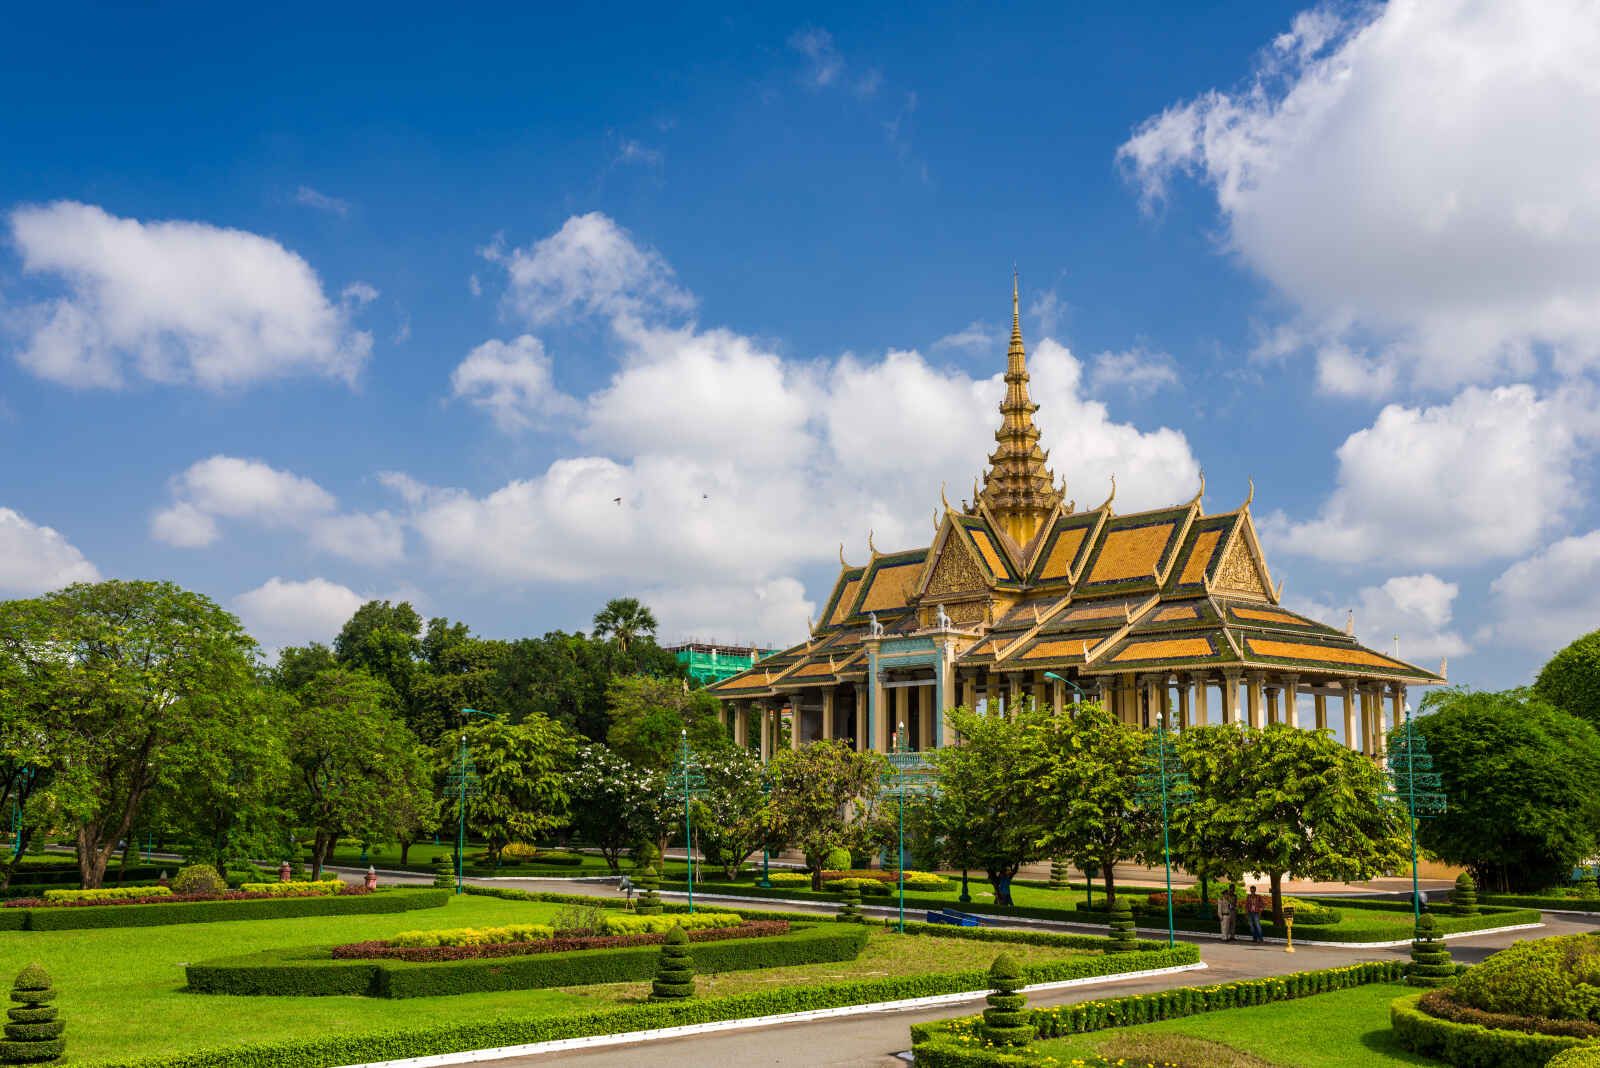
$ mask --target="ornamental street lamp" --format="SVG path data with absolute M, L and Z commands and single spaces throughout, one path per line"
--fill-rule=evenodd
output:
M 705 780 L 702 767 L 694 758 L 688 743 L 686 729 L 680 730 L 680 751 L 673 770 L 673 781 L 681 791 L 684 809 L 685 831 L 685 849 L 687 869 L 688 912 L 694 914 L 694 867 L 691 808 L 691 799 L 705 794 Z
M 1071 688 L 1078 696 L 1080 700 L 1085 701 L 1090 700 L 1089 694 L 1082 687 L 1072 680 L 1068 679 L 1061 675 L 1051 671 L 1045 671 L 1043 674 L 1045 678 L 1060 682 Z
M 899 909 L 898 930 L 903 934 L 905 929 L 905 855 L 904 830 L 905 804 L 908 796 L 924 796 L 937 792 L 936 769 L 919 753 L 911 751 L 905 737 L 905 726 L 902 722 L 896 729 L 893 750 L 888 756 L 889 768 L 884 775 L 884 782 L 888 784 L 885 794 L 898 800 L 898 853 L 897 857 Z
M 1406 805 L 1410 833 L 1414 922 L 1420 920 L 1418 865 L 1417 820 L 1444 814 L 1447 804 L 1440 773 L 1432 771 L 1433 759 L 1428 753 L 1426 743 L 1411 717 L 1412 707 L 1407 703 L 1404 707 L 1404 722 L 1392 734 L 1387 757 L 1387 789 L 1383 795 L 1386 800 Z
M 1165 876 L 1169 947 L 1175 945 L 1175 925 L 1172 887 L 1169 824 L 1172 807 L 1193 801 L 1193 791 L 1166 729 L 1166 716 L 1162 714 L 1146 747 L 1144 771 L 1140 774 L 1136 794 L 1141 803 L 1152 808 L 1159 806 L 1161 821 Z
M 475 796 L 481 792 L 481 783 L 474 763 L 468 755 L 467 737 L 464 733 L 460 739 L 460 749 L 457 766 L 447 777 L 449 788 L 458 795 L 458 834 L 456 852 L 456 891 L 458 895 L 463 892 L 464 871 L 465 814 L 467 796 Z M 461 711 L 464 719 L 468 714 L 498 721 L 499 715 L 464 707 Z

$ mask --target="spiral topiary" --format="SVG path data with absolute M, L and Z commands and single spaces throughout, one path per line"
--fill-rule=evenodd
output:
M 1475 883 L 1469 873 L 1463 872 L 1456 879 L 1451 895 L 1451 902 L 1454 913 L 1460 915 L 1477 915 L 1480 911 L 1477 898 Z
M 645 915 L 662 914 L 663 908 L 658 892 L 660 881 L 659 872 L 652 866 L 648 866 L 638 871 L 633 880 L 640 890 L 639 898 L 635 908 L 636 913 Z
M 1052 857 L 1051 862 L 1051 870 L 1049 884 L 1050 889 L 1063 889 L 1069 886 L 1068 870 L 1068 863 L 1064 857 Z
M 65 1040 L 61 1037 L 66 1024 L 59 1017 L 58 1009 L 49 1004 L 57 995 L 48 976 L 39 964 L 33 963 L 23 969 L 15 979 L 10 997 L 17 1005 L 7 1011 L 9 1022 L 4 1026 L 5 1040 L 0 1042 L 0 1063 L 17 1065 L 26 1064 L 53 1064 L 60 1060 L 65 1050 Z
M 456 884 L 456 876 L 453 858 L 450 854 L 442 853 L 435 857 L 433 864 L 433 883 L 434 887 L 454 888 Z
M 1449 952 L 1437 929 L 1437 923 L 1433 915 L 1424 913 L 1416 923 L 1411 950 L 1412 963 L 1407 969 L 1406 984 L 1420 987 L 1435 987 L 1445 985 L 1455 978 L 1456 970 Z
M 1110 914 L 1110 942 L 1105 952 L 1123 952 L 1132 951 L 1137 948 L 1134 921 L 1130 905 L 1125 897 L 1118 897 L 1113 905 Z
M 849 886 L 843 892 L 843 902 L 835 918 L 837 922 L 858 923 L 866 922 L 860 907 L 861 899 L 861 893 L 858 886 Z
M 1035 1036 L 1035 1028 L 1026 1022 L 1026 997 L 1019 992 L 1023 985 L 1019 965 L 1008 953 L 1001 953 L 992 963 L 988 976 L 991 992 L 988 996 L 980 1031 L 983 1037 L 992 1045 L 1017 1047 L 1026 1046 Z
M 682 926 L 674 925 L 667 933 L 662 948 L 656 976 L 652 983 L 652 989 L 649 999 L 655 1001 L 667 1001 L 688 998 L 694 994 L 694 968 L 687 934 Z
M 1577 898 L 1584 899 L 1594 899 L 1600 896 L 1600 887 L 1597 883 L 1595 872 L 1589 868 L 1584 868 L 1575 883 Z

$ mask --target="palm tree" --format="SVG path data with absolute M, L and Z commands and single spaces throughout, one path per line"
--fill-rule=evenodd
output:
M 651 610 L 636 598 L 627 597 L 611 599 L 593 619 L 594 636 L 613 640 L 625 654 L 628 650 L 631 642 L 641 637 L 653 637 L 657 628 L 657 622 Z

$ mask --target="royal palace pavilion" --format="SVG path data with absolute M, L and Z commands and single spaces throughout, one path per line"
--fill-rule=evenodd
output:
M 1283 608 L 1251 518 L 1252 491 L 1238 508 L 1215 514 L 1203 510 L 1204 479 L 1193 499 L 1169 507 L 1127 514 L 1115 511 L 1115 479 L 1105 502 L 1079 511 L 1055 479 L 1039 441 L 1014 284 L 1013 317 L 999 430 L 981 483 L 958 510 L 945 499 L 931 546 L 887 553 L 875 549 L 863 565 L 848 564 L 840 547 L 841 570 L 807 639 L 711 686 L 737 744 L 759 743 L 764 758 L 786 733 L 788 745 L 830 738 L 886 753 L 903 724 L 904 743 L 917 750 L 955 743 L 948 710 L 958 705 L 996 713 L 1029 699 L 1057 710 L 1077 700 L 1099 699 L 1125 722 L 1149 727 L 1163 712 L 1177 728 L 1214 722 L 1327 727 L 1338 716 L 1348 745 L 1378 757 L 1407 700 L 1407 686 L 1443 684 L 1444 664 L 1436 674 L 1361 645 L 1352 635 Z

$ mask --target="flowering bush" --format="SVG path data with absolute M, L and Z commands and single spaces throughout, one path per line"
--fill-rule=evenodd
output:
M 543 924 L 523 924 L 498 927 L 404 931 L 390 938 L 383 944 L 397 948 L 475 946 L 543 941 L 555 938 L 556 928 Z M 675 926 L 691 929 L 729 928 L 739 926 L 743 921 L 739 915 L 732 913 L 706 912 L 693 914 L 655 915 L 626 915 L 604 916 L 601 929 L 595 933 L 601 936 L 620 936 L 638 934 L 661 934 Z
M 603 934 L 616 935 L 640 933 L 663 933 L 674 926 L 681 926 L 687 930 L 734 927 L 743 922 L 742 917 L 735 913 L 702 912 L 693 914 L 651 915 L 607 915 L 603 921 Z
M 125 888 L 137 892 L 137 896 L 117 897 L 106 899 L 69 899 L 19 898 L 0 902 L 0 908 L 65 908 L 160 904 L 262 900 L 277 897 L 332 896 L 357 896 L 372 893 L 362 886 L 339 884 L 333 890 L 321 893 L 287 895 L 269 892 L 226 891 L 218 893 L 176 893 L 165 887 L 143 887 Z
M 810 885 L 811 875 L 801 872 L 780 871 L 769 873 L 769 882 L 775 887 L 806 887 Z
M 105 903 L 131 899 L 140 899 L 152 897 L 167 897 L 173 893 L 169 888 L 160 886 L 146 887 L 133 887 L 129 886 L 92 889 L 70 889 L 48 890 L 44 891 L 44 901 L 51 903 Z
M 850 870 L 824 870 L 822 874 L 825 881 L 852 879 L 898 885 L 900 874 L 899 870 L 889 869 L 876 870 L 866 869 L 852 869 Z M 935 873 L 907 869 L 904 873 L 906 889 L 929 890 L 941 890 L 951 887 L 950 881 Z
M 259 896 L 282 897 L 331 895 L 340 893 L 345 884 L 337 876 L 316 882 L 304 881 L 249 883 L 241 884 L 240 892 Z
M 226 889 L 225 880 L 211 864 L 191 864 L 180 869 L 172 881 L 171 888 L 175 894 L 182 895 L 218 893 Z
M 332 952 L 333 959 L 394 959 L 417 962 L 428 962 L 503 957 L 593 949 L 609 949 L 658 944 L 666 938 L 663 931 L 618 935 L 562 936 L 522 942 L 450 946 L 395 946 L 383 941 L 372 941 L 338 946 Z M 789 921 L 748 921 L 732 927 L 706 928 L 686 931 L 692 943 L 775 936 L 789 933 Z

